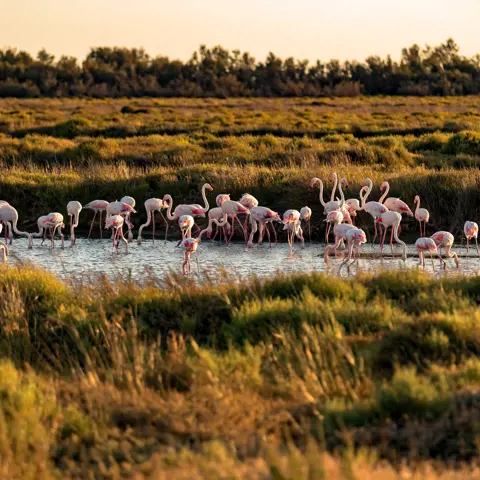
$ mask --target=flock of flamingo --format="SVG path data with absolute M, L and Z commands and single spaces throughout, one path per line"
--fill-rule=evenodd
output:
M 258 244 L 262 244 L 265 233 L 271 246 L 270 226 L 277 244 L 277 233 L 273 223 L 280 222 L 286 232 L 291 254 L 296 237 L 305 245 L 302 222 L 307 224 L 310 233 L 310 219 L 313 212 L 307 205 L 299 210 L 289 209 L 282 216 L 268 207 L 260 206 L 258 200 L 250 194 L 245 194 L 237 201 L 231 200 L 229 194 L 216 195 L 216 207 L 211 209 L 205 192 L 214 190 L 207 182 L 201 189 L 204 204 L 179 204 L 173 210 L 173 198 L 167 194 L 162 199 L 150 198 L 144 202 L 147 215 L 147 222 L 139 227 L 137 242 L 141 245 L 143 229 L 152 225 L 152 237 L 155 242 L 155 212 L 160 214 L 166 226 L 165 241 L 167 240 L 169 221 L 177 222 L 182 234 L 182 239 L 178 244 L 184 251 L 182 269 L 183 275 L 191 272 L 190 257 L 197 249 L 204 235 L 210 238 L 215 227 L 214 240 L 217 236 L 229 245 L 234 234 L 235 220 L 240 227 L 247 247 L 253 246 L 254 235 L 258 232 Z M 314 177 L 310 183 L 310 187 L 319 186 L 319 198 L 324 210 L 326 224 L 324 260 L 328 263 L 330 254 L 336 254 L 341 245 L 347 243 L 347 252 L 341 264 L 349 267 L 360 257 L 359 249 L 367 240 L 365 232 L 353 224 L 358 211 L 364 211 L 373 217 L 374 229 L 373 243 L 380 236 L 380 251 L 382 255 L 388 229 L 390 228 L 390 246 L 393 256 L 393 240 L 403 247 L 402 259 L 406 261 L 406 244 L 399 237 L 402 215 L 414 216 L 419 223 L 420 236 L 415 243 L 421 265 L 425 267 L 425 254 L 429 252 L 433 266 L 433 254 L 437 255 L 445 269 L 446 263 L 439 252 L 444 248 L 446 258 L 453 258 L 458 269 L 459 263 L 457 254 L 452 251 L 454 236 L 448 231 L 439 231 L 427 238 L 426 228 L 430 215 L 428 210 L 420 207 L 420 199 L 418 195 L 414 198 L 415 212 L 401 198 L 387 197 L 390 187 L 388 182 L 382 182 L 380 189 L 383 194 L 378 201 L 367 201 L 373 189 L 372 179 L 366 178 L 362 183 L 358 198 L 345 199 L 343 188 L 349 185 L 345 178 L 338 179 L 337 173 L 333 173 L 330 178 L 333 184 L 330 200 L 325 202 L 323 194 L 324 185 L 321 179 Z M 93 210 L 94 214 L 88 235 L 89 239 L 98 213 L 99 216 L 100 236 L 102 238 L 102 217 L 105 212 L 105 229 L 112 230 L 113 248 L 117 253 L 121 241 L 128 253 L 128 243 L 134 240 L 131 215 L 135 213 L 135 199 L 126 195 L 120 201 L 110 202 L 103 200 L 95 200 L 83 206 L 77 201 L 71 201 L 66 206 L 70 227 L 70 241 L 72 246 L 76 244 L 75 230 L 79 224 L 81 209 Z M 62 249 L 64 245 L 64 215 L 54 212 L 38 218 L 38 232 L 30 233 L 18 230 L 18 212 L 8 202 L 0 200 L 0 234 L 5 228 L 5 243 L 0 242 L 1 259 L 5 262 L 9 251 L 8 244 L 12 245 L 13 233 L 28 238 L 28 248 L 33 248 L 33 238 L 42 238 L 44 243 L 48 232 L 52 248 L 55 248 L 55 233 L 59 233 Z M 478 255 L 480 256 L 477 240 L 478 224 L 467 220 L 464 226 L 468 252 L 470 240 L 474 239 Z M 195 223 L 195 218 L 205 218 L 208 214 L 208 227 L 202 230 Z M 328 244 L 331 229 L 334 236 L 334 244 Z M 125 225 L 128 230 L 126 239 L 123 230 Z M 194 227 L 198 235 L 194 237 L 192 231 Z M 245 215 L 243 222 L 239 219 L 239 215 Z M 337 187 L 340 197 L 336 197 Z M 248 235 L 248 222 L 251 228 Z

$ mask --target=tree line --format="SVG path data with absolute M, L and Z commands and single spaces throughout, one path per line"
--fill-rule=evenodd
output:
M 461 55 L 457 44 L 451 38 L 437 47 L 415 45 L 402 49 L 400 61 L 393 61 L 391 57 L 369 56 L 364 62 L 331 60 L 325 63 L 318 61 L 312 65 L 308 61 L 289 58 L 283 60 L 271 52 L 263 62 L 256 61 L 248 52 L 230 51 L 220 46 L 209 48 L 203 45 L 185 62 L 162 56 L 151 57 L 142 49 L 100 47 L 92 48 L 81 65 L 75 57 L 63 56 L 57 59 L 42 48 L 34 59 L 29 53 L 11 48 L 0 50 L 0 97 L 52 97 L 85 96 L 98 98 L 151 96 L 156 97 L 229 97 L 252 96 L 271 97 L 385 95 L 464 95 L 480 93 L 480 54 L 469 58 Z

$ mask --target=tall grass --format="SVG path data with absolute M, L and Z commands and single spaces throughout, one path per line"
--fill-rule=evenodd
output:
M 200 286 L 172 276 L 164 286 L 101 282 L 93 285 L 63 285 L 48 273 L 27 266 L 2 268 L 0 275 L 0 428 L 1 470 L 5 477 L 38 478 L 69 476 L 110 478 L 116 475 L 160 478 L 169 476 L 234 475 L 244 478 L 289 475 L 297 464 L 300 478 L 322 471 L 341 476 L 341 466 L 355 472 L 392 472 L 379 458 L 387 459 L 397 466 L 406 458 L 412 465 L 429 460 L 469 460 L 478 458 L 476 391 L 480 382 L 476 278 L 436 279 L 412 271 L 394 279 L 391 274 L 343 279 L 316 274 L 286 276 L 240 283 L 218 279 Z M 433 293 L 452 311 L 424 313 L 416 297 Z M 362 447 L 375 448 L 376 454 L 367 465 L 362 464 Z

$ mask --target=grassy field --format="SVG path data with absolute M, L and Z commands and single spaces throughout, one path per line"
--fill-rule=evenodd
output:
M 435 279 L 417 272 L 388 273 L 344 279 L 315 274 L 256 279 L 240 284 L 233 279 L 204 279 L 201 286 L 186 278 L 148 279 L 145 284 L 99 282 L 63 284 L 46 272 L 27 266 L 0 268 L 0 477 L 5 478 L 234 478 L 313 479 L 478 478 L 479 441 L 480 333 L 480 284 L 478 278 L 450 277 Z M 318 191 L 307 188 L 313 175 L 326 181 L 326 196 L 330 194 L 328 179 L 333 170 L 350 181 L 347 197 L 355 197 L 365 176 L 375 181 L 374 200 L 384 179 L 391 183 L 391 194 L 412 203 L 417 193 L 431 213 L 429 230 L 448 229 L 458 234 L 466 219 L 478 221 L 480 200 L 480 98 L 391 98 L 340 99 L 136 100 L 0 100 L 0 197 L 18 208 L 21 228 L 36 231 L 36 218 L 53 210 L 65 213 L 67 201 L 115 200 L 127 194 L 136 197 L 139 213 L 132 219 L 137 226 L 145 219 L 143 200 L 171 193 L 176 203 L 200 201 L 200 185 L 210 182 L 216 194 L 226 192 L 236 198 L 246 191 L 279 212 L 308 205 L 313 208 L 313 238 L 324 238 Z M 417 223 L 405 220 L 401 238 L 416 237 Z M 88 227 L 87 215 L 82 214 L 80 231 Z M 370 225 L 370 218 L 361 214 L 360 225 Z
M 146 219 L 142 204 L 145 199 L 170 193 L 177 202 L 198 202 L 200 184 L 210 182 L 217 193 L 229 191 L 234 199 L 246 191 L 255 195 L 261 203 L 280 211 L 310 205 L 314 211 L 314 234 L 319 235 L 322 219 L 318 203 L 318 192 L 308 190 L 309 179 L 316 175 L 326 181 L 333 170 L 349 180 L 351 186 L 346 196 L 357 197 L 361 180 L 369 175 L 377 185 L 372 198 L 378 196 L 378 187 L 382 180 L 391 181 L 391 195 L 400 197 L 411 204 L 416 193 L 421 195 L 423 203 L 431 212 L 432 228 L 459 231 L 465 219 L 474 219 L 478 216 L 480 145 L 480 101 L 477 97 L 435 98 L 376 97 L 348 99 L 248 99 L 223 100 L 149 99 L 132 100 L 8 99 L 0 100 L 0 159 L 0 198 L 8 200 L 19 209 L 22 227 L 35 229 L 37 216 L 62 209 L 72 198 L 85 204 L 97 197 L 113 200 L 127 194 L 134 196 L 139 204 L 139 213 L 133 221 L 138 225 Z
M 480 366 L 479 279 L 458 277 L 436 280 L 417 272 L 389 273 L 343 281 L 318 274 L 285 276 L 239 284 L 231 280 L 196 285 L 187 279 L 171 277 L 160 287 L 154 280 L 142 287 L 127 283 L 63 284 L 45 272 L 27 267 L 4 267 L 0 273 L 0 403 L 0 470 L 4 478 L 87 478 L 87 469 L 96 478 L 227 478 L 399 478 L 400 472 L 415 472 L 411 478 L 478 478 L 478 470 L 470 471 L 479 455 L 478 441 Z

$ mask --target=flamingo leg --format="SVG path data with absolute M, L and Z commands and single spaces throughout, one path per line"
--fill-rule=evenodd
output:
M 266 232 L 269 244 L 269 248 L 273 247 L 272 246 L 271 241 L 271 237 L 268 227 L 268 223 L 266 223 L 265 225 L 264 223 L 265 232 Z
M 393 238 L 394 228 L 392 225 L 391 230 L 390 243 L 392 258 L 394 257 L 393 250 Z
M 374 237 L 372 241 L 372 245 L 374 244 L 377 236 L 377 223 L 374 218 Z
M 50 227 L 51 243 L 51 247 L 53 248 L 55 247 L 54 240 L 55 229 L 51 227 Z
M 103 239 L 102 222 L 102 216 L 103 212 L 104 211 L 100 210 L 100 221 L 99 225 L 100 231 L 100 238 Z
M 431 259 L 432 267 L 435 272 L 435 270 L 433 258 L 432 252 L 430 251 L 429 251 Z
M 477 253 L 480 258 L 480 253 L 478 243 L 477 237 L 475 237 L 475 240 L 477 252 Z
M 167 220 L 164 216 L 161 210 L 159 212 L 162 217 L 162 218 L 164 221 L 166 226 L 165 239 L 165 245 L 167 242 L 167 237 L 169 225 Z
M 89 239 L 91 235 L 94 223 L 96 217 L 98 212 L 96 210 L 94 213 L 94 216 L 91 223 L 89 233 L 87 238 Z
M 469 244 L 470 238 L 468 235 L 466 238 L 466 243 L 467 255 L 469 255 Z
M 237 221 L 241 227 L 244 235 L 244 239 L 246 246 L 247 244 L 247 232 L 237 215 L 234 216 L 236 217 L 233 217 L 237 219 Z
M 309 243 L 311 243 L 311 221 L 312 220 L 308 219 L 308 227 L 309 239 Z
M 424 258 L 423 251 L 419 250 L 419 265 L 424 267 L 425 269 Z
M 421 220 L 419 220 L 420 233 L 420 237 L 424 236 L 422 234 L 422 229 Z

